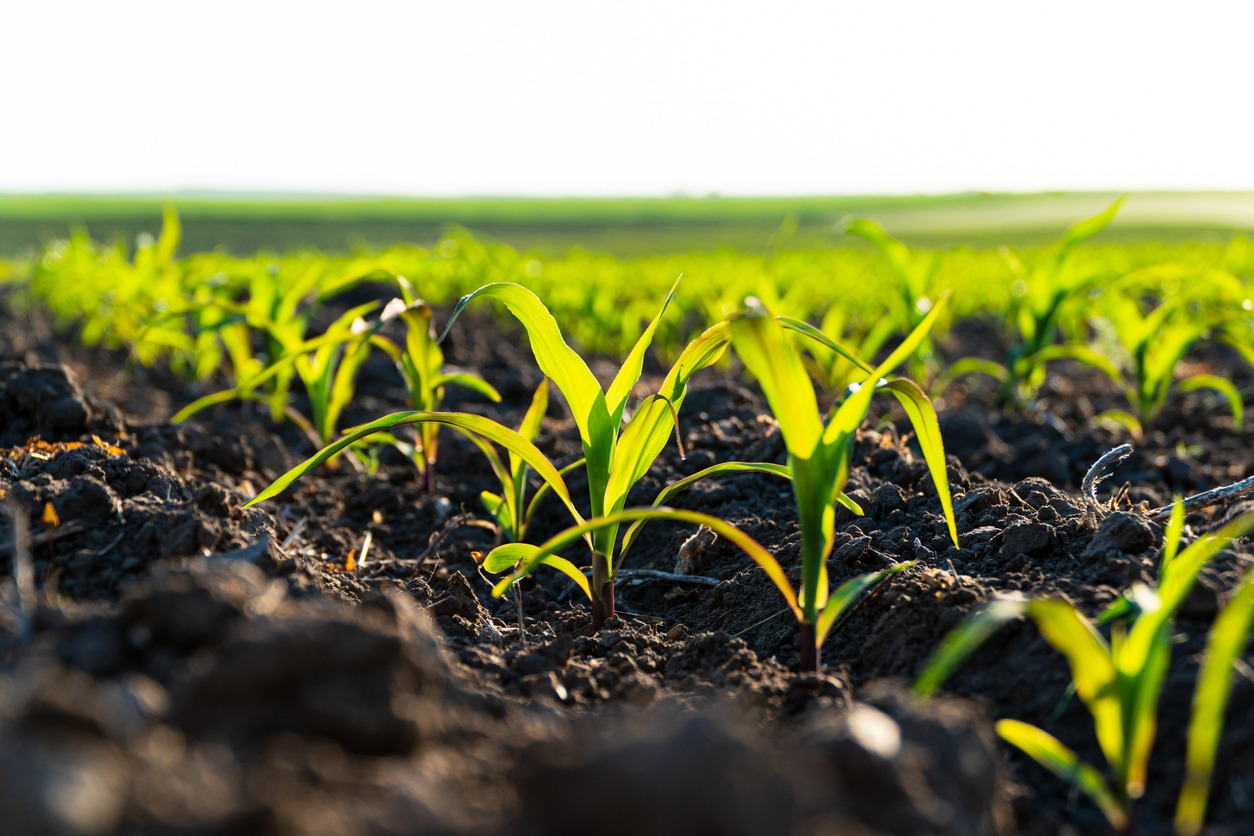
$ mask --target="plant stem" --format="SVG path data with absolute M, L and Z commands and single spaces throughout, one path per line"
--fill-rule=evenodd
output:
M 591 588 L 593 593 L 592 608 L 592 626 L 594 630 L 599 630 L 607 619 L 612 618 L 615 614 L 615 597 L 614 580 L 609 575 L 609 567 L 608 560 L 605 555 L 593 552 L 592 561 L 592 569 Z
M 816 636 L 815 623 L 801 623 L 800 628 L 800 661 L 799 670 L 802 674 L 818 672 L 820 663 L 820 652 L 816 642 Z

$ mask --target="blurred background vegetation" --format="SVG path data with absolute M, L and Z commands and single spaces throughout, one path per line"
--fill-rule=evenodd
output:
M 840 233 L 840 220 L 849 215 L 871 218 L 913 247 L 1032 245 L 1054 240 L 1061 228 L 1106 206 L 1118 195 L 1102 192 L 1060 192 L 1029 194 L 970 193 L 949 195 L 840 197 L 498 198 L 436 199 L 191 193 L 172 195 L 0 195 L 0 256 L 23 256 L 79 228 L 98 241 L 133 241 L 139 232 L 158 233 L 164 204 L 174 204 L 183 222 L 182 252 L 223 251 L 242 256 L 261 251 L 321 250 L 334 252 L 404 243 L 433 244 L 450 225 L 466 227 L 478 237 L 544 255 L 560 254 L 574 247 L 626 257 L 728 249 L 744 252 L 867 245 Z M 1214 241 L 1254 229 L 1254 192 L 1140 192 L 1132 195 L 1103 239 L 1111 243 Z

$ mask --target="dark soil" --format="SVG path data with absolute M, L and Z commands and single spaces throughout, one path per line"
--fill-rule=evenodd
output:
M 996 634 L 947 684 L 951 696 L 918 703 L 905 692 L 943 634 L 998 592 L 1062 595 L 1092 615 L 1134 582 L 1153 583 L 1162 531 L 1140 509 L 1248 475 L 1252 430 L 1236 431 L 1216 406 L 1192 394 L 1173 406 L 1108 485 L 1131 487 L 1121 509 L 1092 509 L 1078 498 L 1078 482 L 1098 455 L 1125 439 L 1087 424 L 1094 412 L 1119 404 L 1110 385 L 1074 369 L 1056 376 L 1033 414 L 1000 415 L 976 380 L 948 394 L 942 421 L 963 549 L 953 549 L 924 464 L 888 413 L 859 436 L 849 491 L 867 515 L 840 517 L 829 571 L 833 584 L 905 559 L 920 561 L 850 610 L 824 647 L 822 676 L 797 675 L 798 633 L 772 583 L 734 547 L 681 526 L 651 524 L 628 555 L 627 570 L 680 568 L 720 583 L 711 586 L 625 573 L 619 581 L 619 615 L 594 634 L 586 605 L 561 574 L 543 572 L 499 600 L 473 559 L 496 543 L 477 496 L 492 480 L 484 458 L 457 434 L 445 434 L 434 495 L 398 460 L 368 479 L 346 466 L 314 472 L 278 501 L 248 510 L 241 503 L 312 451 L 297 432 L 249 406 L 223 406 L 177 428 L 166 417 L 206 390 L 53 337 L 40 316 L 8 314 L 0 330 L 0 448 L 0 484 L 10 509 L 0 522 L 0 811 L 0 830 L 27 833 L 831 834 L 1103 833 L 1105 824 L 1091 802 L 993 738 L 991 720 L 1007 716 L 1038 724 L 1100 764 L 1089 715 L 1067 692 L 1068 668 L 1027 623 Z M 722 460 L 783 461 L 783 444 L 758 392 L 727 370 L 701 376 L 680 416 L 686 458 L 669 448 L 631 499 L 647 505 L 663 484 Z M 1251 559 L 1240 545 L 1209 566 L 1180 616 L 1147 793 L 1137 811 L 1140 833 L 1170 833 L 1197 661 L 1214 614 Z M 726 518 L 769 548 L 796 578 L 800 547 L 788 485 L 768 476 L 736 475 L 695 487 L 672 503 Z M 506 396 L 500 408 L 451 389 L 446 406 L 517 421 L 540 377 L 522 341 L 483 318 L 455 328 L 449 360 L 478 370 Z M 1254 685 L 1244 666 L 1236 680 L 1210 808 L 1211 833 L 1249 833 L 1254 806 Z M 367 366 L 349 424 L 404 407 L 387 366 Z M 579 456 L 565 407 L 555 398 L 538 443 L 560 464 Z M 531 533 L 547 537 L 566 523 L 555 501 L 540 512 Z M 1190 533 L 1205 531 L 1238 509 L 1218 508 L 1189 515 Z M 990 351 L 974 330 L 946 347 L 954 355 Z M 30 554 L 33 589 L 13 581 L 16 554 Z

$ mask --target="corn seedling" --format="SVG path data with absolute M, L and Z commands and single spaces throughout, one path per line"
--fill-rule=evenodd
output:
M 802 581 L 795 611 L 801 626 L 801 671 L 818 671 L 819 650 L 835 619 L 833 598 L 829 598 L 826 562 L 833 546 L 835 509 L 847 481 L 856 429 L 864 422 L 873 394 L 882 385 L 900 400 L 917 432 L 956 547 L 958 539 L 945 468 L 944 455 L 935 413 L 925 394 L 912 382 L 903 378 L 888 380 L 883 378 L 914 353 L 944 306 L 942 299 L 900 345 L 834 410 L 825 424 L 819 413 L 814 388 L 798 356 L 785 337 L 785 327 L 752 298 L 745 313 L 730 319 L 731 339 L 736 353 L 759 382 L 780 428 L 788 454 L 788 468 L 797 508 L 802 547 Z M 814 335 L 808 327 L 802 333 Z
M 1172 394 L 1207 389 L 1216 392 L 1226 401 L 1236 428 L 1240 430 L 1243 420 L 1243 404 L 1240 394 L 1232 382 L 1216 375 L 1201 373 L 1177 379 L 1176 371 L 1193 345 L 1222 323 L 1215 314 L 1199 308 L 1187 298 L 1162 299 L 1152 310 L 1145 311 L 1137 298 L 1125 293 L 1108 293 L 1101 298 L 1097 314 L 1091 320 L 1102 349 L 1086 362 L 1105 373 L 1125 394 L 1130 410 L 1108 410 L 1095 417 L 1125 426 L 1137 437 L 1153 424 Z M 1108 357 L 1116 357 L 1119 362 L 1114 364 Z
M 1096 738 L 1108 768 L 1105 775 L 1044 729 L 1016 720 L 999 720 L 997 734 L 1053 773 L 1073 783 L 1099 807 L 1116 833 L 1131 833 L 1134 802 L 1143 795 L 1150 753 L 1156 734 L 1158 700 L 1170 659 L 1174 617 L 1207 561 L 1254 527 L 1254 514 L 1246 514 L 1215 532 L 1204 535 L 1184 549 L 1179 548 L 1183 527 L 1183 506 L 1178 502 L 1166 528 L 1157 592 L 1140 583 L 1109 607 L 1096 625 L 1071 604 L 1059 599 L 999 599 L 972 615 L 945 638 L 914 685 L 916 695 L 930 696 L 953 668 L 999 626 L 1026 613 L 1048 643 L 1068 659 L 1075 691 L 1093 718 Z M 1110 624 L 1110 642 L 1103 638 L 1097 627 Z M 1202 702 L 1213 715 L 1215 708 L 1213 695 Z M 1205 748 L 1204 732 L 1197 746 Z
M 376 306 L 372 303 L 351 309 L 341 316 L 320 337 L 292 342 L 285 339 L 279 341 L 279 357 L 233 387 L 198 399 L 175 414 L 171 421 L 180 423 L 208 408 L 232 401 L 250 401 L 269 404 L 273 414 L 290 419 L 301 428 L 315 447 L 323 446 L 338 434 L 339 416 L 355 394 L 355 375 L 366 358 L 369 336 L 359 327 L 361 315 Z M 309 414 L 305 415 L 288 402 L 289 377 L 294 371 L 304 385 L 309 404 Z
M 402 321 L 406 330 L 404 347 L 382 336 L 373 336 L 372 341 L 384 350 L 394 362 L 402 378 L 411 404 L 420 412 L 438 412 L 443 402 L 446 385 L 457 385 L 470 389 L 494 402 L 500 402 L 500 396 L 490 384 L 472 373 L 449 369 L 444 366 L 444 356 L 435 335 L 433 309 L 417 296 L 413 287 L 405 278 L 397 276 L 402 297 L 391 300 L 382 313 L 380 324 L 397 319 Z M 430 493 L 434 488 L 434 469 L 438 456 L 438 434 L 441 424 L 434 422 L 422 422 L 416 425 L 413 440 L 403 440 L 390 433 L 379 436 L 380 440 L 396 447 L 413 462 L 423 479 L 425 490 Z
M 1075 307 L 1102 277 L 1101 271 L 1079 269 L 1071 262 L 1076 247 L 1105 229 L 1114 218 L 1123 202 L 1122 197 L 1098 214 L 1075 224 L 1066 230 L 1060 245 L 1052 255 L 1040 259 L 1030 268 L 1008 250 L 1003 251 L 1005 262 L 1014 277 L 1007 317 L 1009 328 L 1016 338 L 1006 363 L 1003 367 L 986 360 L 960 360 L 945 372 L 947 380 L 969 373 L 990 374 L 1000 381 L 998 400 L 1004 405 L 1021 405 L 1033 398 L 1045 379 L 1046 365 L 1049 361 L 1080 355 L 1087 357 L 1087 348 L 1057 345 L 1057 335 L 1069 308 Z
M 648 470 L 671 436 L 690 376 L 718 360 L 729 342 L 726 323 L 710 328 L 686 347 L 656 394 L 644 399 L 624 427 L 627 399 L 641 376 L 644 357 L 657 325 L 674 295 L 674 288 L 638 340 L 607 390 L 603 390 L 581 357 L 566 344 L 553 317 L 534 293 L 514 283 L 493 283 L 462 298 L 448 324 L 475 298 L 493 298 L 503 303 L 527 329 L 539 367 L 566 397 L 581 437 L 593 517 L 608 518 L 623 508 L 630 490 Z M 571 500 L 561 473 L 524 435 L 488 419 L 457 413 L 422 410 L 392 414 L 355 430 L 287 473 L 251 501 L 258 502 L 277 494 L 304 473 L 353 443 L 402 425 L 448 425 L 504 447 L 537 473 L 568 507 L 578 528 L 587 523 Z M 591 600 L 594 627 L 614 614 L 614 578 L 618 569 L 617 522 L 580 530 L 591 552 L 591 582 L 580 585 Z M 499 586 L 501 591 L 542 563 L 559 569 L 571 577 L 584 576 L 570 561 L 558 556 L 538 556 L 538 546 L 509 544 L 498 549 L 511 548 L 513 574 Z M 421 316 L 425 307 L 410 303 L 404 313 L 412 318 Z M 505 565 L 496 550 L 484 564 L 491 567 Z M 411 325 L 409 335 L 428 333 Z M 425 346 L 439 348 L 434 340 Z
M 571 410 L 583 447 L 592 519 L 613 519 L 624 508 L 629 492 L 651 466 L 671 436 L 692 375 L 720 359 L 729 340 L 726 323 L 713 326 L 690 343 L 665 378 L 659 391 L 643 400 L 625 426 L 627 399 L 641 377 L 645 352 L 679 285 L 677 280 L 656 315 L 634 344 L 608 389 L 603 390 L 583 360 L 565 342 L 555 320 L 536 295 L 515 283 L 491 283 L 462 298 L 454 312 L 453 318 L 475 298 L 489 298 L 502 302 L 526 329 L 539 367 L 564 395 Z M 583 529 L 591 553 L 591 582 L 584 590 L 590 598 L 595 629 L 615 613 L 614 581 L 619 567 L 618 522 Z M 542 555 L 536 546 L 510 543 L 489 554 L 484 567 L 493 572 L 507 566 L 515 571 L 497 587 L 502 591 L 541 563 L 552 566 L 560 559 L 567 575 L 581 574 L 568 559 Z M 577 527 L 585 522 L 576 517 Z M 502 556 L 507 547 L 509 560 Z

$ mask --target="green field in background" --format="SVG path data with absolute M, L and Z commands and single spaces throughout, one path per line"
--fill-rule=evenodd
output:
M 922 246 L 1027 245 L 1055 240 L 1063 227 L 1110 204 L 1115 192 L 1027 194 L 973 193 L 935 196 L 845 197 L 496 198 L 438 199 L 311 196 L 172 195 L 0 195 L 0 255 L 20 255 L 66 235 L 72 226 L 85 227 L 97 240 L 130 239 L 142 232 L 158 233 L 163 202 L 173 202 L 184 222 L 183 253 L 221 249 L 243 256 L 260 250 L 320 249 L 330 251 L 403 242 L 429 244 L 449 225 L 462 225 L 481 237 L 550 255 L 576 246 L 622 256 L 728 249 L 756 253 L 772 247 L 809 248 L 840 244 L 839 221 L 848 214 L 873 218 L 906 242 Z M 1132 194 L 1106 236 L 1109 242 L 1177 241 L 1221 238 L 1235 232 L 1254 232 L 1254 192 L 1149 192 Z

